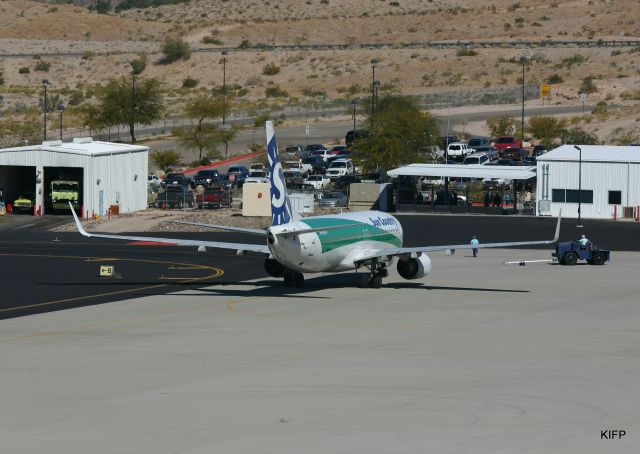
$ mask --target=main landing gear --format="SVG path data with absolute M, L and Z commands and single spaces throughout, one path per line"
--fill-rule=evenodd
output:
M 304 286 L 304 275 L 299 272 L 295 272 L 288 269 L 284 271 L 284 287 L 300 287 Z
M 373 288 L 378 289 L 382 287 L 382 278 L 387 277 L 388 275 L 388 271 L 385 263 L 378 263 L 378 259 L 372 259 L 370 265 L 366 265 L 370 270 L 370 275 L 362 275 L 362 281 L 361 286 L 365 288 Z

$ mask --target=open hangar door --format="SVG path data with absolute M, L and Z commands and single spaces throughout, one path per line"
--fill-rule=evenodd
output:
M 71 201 L 77 213 L 81 213 L 84 197 L 84 190 L 83 183 L 84 173 L 83 168 L 67 167 L 44 167 L 44 175 L 43 184 L 45 207 L 45 213 L 56 214 L 62 214 L 69 213 L 68 205 L 68 201 Z
M 14 212 L 21 212 L 33 215 L 33 207 L 35 202 L 36 180 L 36 166 L 0 166 L 0 187 L 3 191 L 5 204 L 11 204 L 14 208 Z M 30 207 L 27 204 L 21 203 L 22 206 L 15 210 L 15 200 L 20 198 L 23 202 L 26 198 L 31 201 Z

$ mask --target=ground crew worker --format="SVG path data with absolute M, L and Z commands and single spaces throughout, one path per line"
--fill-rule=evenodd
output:
M 472 250 L 473 254 L 473 257 L 477 257 L 478 252 L 478 248 L 477 247 L 479 243 L 479 240 L 474 235 L 471 241 L 471 245 L 473 246 Z
M 586 249 L 586 248 L 589 243 L 589 241 L 587 237 L 583 234 L 579 240 L 579 242 L 581 246 L 582 249 Z

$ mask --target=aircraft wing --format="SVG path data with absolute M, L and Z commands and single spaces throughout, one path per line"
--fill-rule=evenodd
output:
M 354 262 L 359 263 L 376 258 L 399 256 L 404 256 L 419 255 L 422 253 L 441 251 L 454 251 L 458 249 L 489 248 L 497 248 L 534 245 L 552 244 L 558 241 L 560 229 L 561 217 L 559 216 L 557 222 L 554 238 L 550 240 L 511 242 L 489 243 L 481 243 L 475 246 L 468 243 L 462 244 L 458 244 L 430 246 L 409 247 L 401 248 L 387 248 L 376 250 L 369 249 L 363 254 L 355 259 Z
M 168 245 L 185 246 L 206 247 L 235 250 L 240 251 L 258 252 L 259 253 L 270 254 L 268 246 L 264 245 L 237 243 L 218 242 L 212 241 L 195 240 L 171 238 L 153 237 L 118 235 L 90 233 L 84 230 L 73 208 L 70 209 L 72 213 L 77 227 L 80 234 L 87 237 L 93 237 L 146 242 L 163 243 Z
M 168 221 L 170 222 L 180 224 L 197 226 L 232 231 L 236 231 L 246 233 L 259 235 L 266 236 L 267 232 L 265 229 L 247 228 L 221 225 L 201 223 L 192 222 L 184 221 Z

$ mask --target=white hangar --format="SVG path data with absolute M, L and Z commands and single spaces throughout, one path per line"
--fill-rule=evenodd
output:
M 21 196 L 27 196 L 32 202 L 31 210 L 36 214 L 68 211 L 68 200 L 72 200 L 77 211 L 85 218 L 96 214 L 104 216 L 111 206 L 121 213 L 145 209 L 147 204 L 148 147 L 118 143 L 94 141 L 90 138 L 75 138 L 73 142 L 49 141 L 36 145 L 0 149 L 0 187 L 3 191 L 5 203 L 12 203 Z
M 640 146 L 576 145 L 563 145 L 537 157 L 537 198 L 538 215 L 546 215 L 557 216 L 561 208 L 563 217 L 578 217 L 578 210 L 580 206 L 581 218 L 602 219 L 609 219 L 625 217 L 639 217 L 640 202 Z

